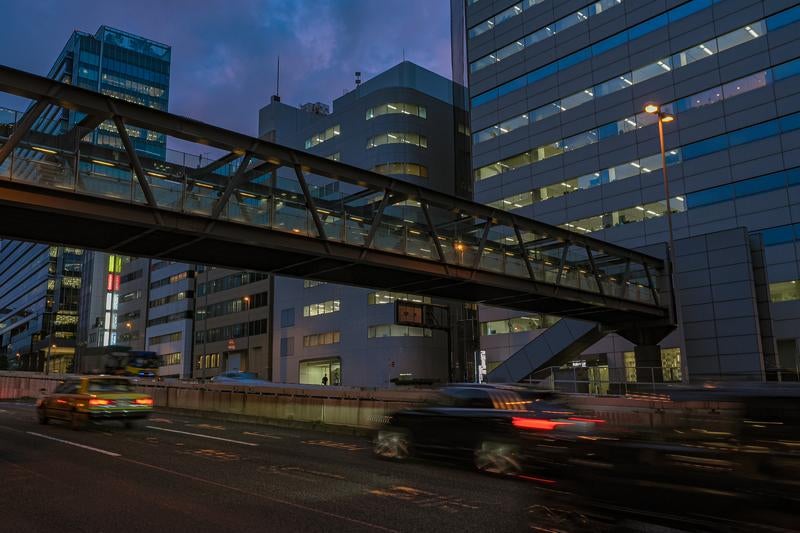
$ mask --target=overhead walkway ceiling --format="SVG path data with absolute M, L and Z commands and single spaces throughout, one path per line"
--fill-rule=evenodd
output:
M 321 280 L 475 302 L 512 309 L 574 317 L 614 326 L 668 323 L 668 285 L 665 281 L 663 260 L 519 216 L 314 155 L 16 70 L 0 65 L 0 91 L 28 98 L 34 101 L 24 115 L 0 125 L 0 234 L 8 238 L 46 242 L 132 255 L 271 272 Z M 165 158 L 133 151 L 130 135 L 143 134 L 139 129 L 221 149 L 226 154 L 213 161 L 169 151 Z M 96 128 L 118 135 L 118 148 L 99 146 L 82 141 Z M 47 126 L 65 110 L 80 114 L 81 120 L 67 132 Z

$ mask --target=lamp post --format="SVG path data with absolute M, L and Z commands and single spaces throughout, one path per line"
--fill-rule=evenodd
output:
M 49 363 L 51 356 L 51 349 L 58 347 L 54 344 L 52 344 L 48 343 L 48 347 L 46 355 L 44 370 L 44 374 L 47 375 L 49 374 Z
M 668 225 L 668 232 L 670 260 L 674 260 L 674 253 L 673 230 L 670 201 L 669 183 L 667 171 L 666 155 L 663 124 L 666 122 L 671 122 L 676 119 L 673 115 L 663 112 L 659 106 L 654 104 L 647 104 L 644 109 L 646 113 L 652 114 L 657 116 L 662 165 L 662 172 L 664 189 L 666 206 L 666 213 Z
M 664 124 L 675 121 L 675 116 L 663 111 L 660 105 L 649 103 L 644 108 L 644 112 L 657 116 L 662 168 L 662 173 L 668 229 L 668 257 L 667 266 L 668 277 L 672 284 L 672 291 L 673 297 L 671 301 L 673 319 L 677 325 L 681 327 L 681 315 L 679 301 L 679 292 L 677 278 L 674 273 L 676 261 L 675 253 L 671 207 L 670 203 L 671 199 L 669 188 L 669 182 L 667 170 L 664 130 Z M 681 353 L 680 358 L 683 382 L 688 380 L 686 361 L 685 345 L 682 332 L 679 338 Z M 663 379 L 663 368 L 662 370 L 662 381 Z
M 246 337 L 246 347 L 245 358 L 246 364 L 249 371 L 249 356 L 250 334 L 250 303 L 251 301 L 249 296 L 244 296 L 243 300 L 245 304 L 247 313 L 246 314 L 246 331 L 245 329 Z M 240 370 L 242 365 L 240 361 Z
M 204 288 L 204 299 L 203 322 L 203 355 L 201 355 L 201 380 L 205 382 L 206 372 L 206 368 L 208 361 L 207 347 L 208 329 L 208 325 L 207 321 L 208 315 L 208 294 L 210 289 L 208 281 L 208 265 L 203 265 L 204 279 L 205 277 Z
M 49 366 L 51 355 L 51 348 L 55 348 L 57 346 L 53 343 L 54 331 L 54 326 L 55 314 L 52 310 L 49 312 L 50 316 L 50 320 L 48 326 L 48 333 L 47 337 L 48 345 L 45 358 L 44 365 L 44 374 L 47 375 L 49 374 Z

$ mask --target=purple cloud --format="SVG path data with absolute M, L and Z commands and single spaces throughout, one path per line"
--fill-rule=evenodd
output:
M 354 86 L 354 71 L 361 71 L 365 80 L 401 61 L 405 50 L 405 58 L 450 78 L 449 3 L 445 0 L 240 0 L 236 2 L 175 0 L 168 2 L 152 0 L 124 3 L 74 0 L 67 9 L 58 1 L 12 0 L 4 3 L 4 19 L 15 21 L 0 32 L 0 63 L 45 75 L 74 28 L 93 33 L 103 23 L 173 46 L 170 111 L 250 134 L 257 133 L 257 113 L 275 91 L 276 59 L 281 56 L 281 96 L 286 103 L 299 104 L 309 101 L 329 102 Z M 19 105 L 18 100 L 0 97 L 0 105 Z

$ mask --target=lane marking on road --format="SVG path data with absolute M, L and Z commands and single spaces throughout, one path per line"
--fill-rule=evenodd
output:
M 152 418 L 148 419 L 152 422 L 172 424 L 173 422 L 172 420 L 164 418 Z
M 73 446 L 85 449 L 106 455 L 113 457 L 121 457 L 121 454 L 77 443 L 61 439 L 38 433 L 27 431 L 27 434 L 50 440 Z
M 327 447 L 344 450 L 351 451 L 356 451 L 368 449 L 354 444 L 344 443 L 327 440 L 305 440 L 300 443 L 304 444 Z
M 260 471 L 268 471 L 269 473 L 276 474 L 287 475 L 291 477 L 302 479 L 306 481 L 317 481 L 319 476 L 320 477 L 339 480 L 345 480 L 346 478 L 342 475 L 307 469 L 299 466 L 289 465 L 274 465 L 267 468 L 262 466 L 257 469 Z
M 257 432 L 244 431 L 243 433 L 244 435 L 255 436 L 266 438 L 276 439 L 280 440 L 284 437 L 269 434 L 265 434 Z
M 233 486 L 206 479 L 147 463 L 124 457 L 120 457 L 120 460 L 146 468 L 154 469 L 198 482 L 236 492 L 253 497 L 295 508 L 300 509 L 309 513 L 330 517 L 339 520 L 377 530 L 392 533 L 400 533 L 396 529 L 334 513 L 280 498 L 272 497 L 259 492 L 253 492 Z
M 453 513 L 462 512 L 465 510 L 476 510 L 480 508 L 479 506 L 469 503 L 464 502 L 461 498 L 441 495 L 431 492 L 407 486 L 396 485 L 391 487 L 370 489 L 368 493 L 375 496 L 395 499 L 407 502 L 421 508 L 434 508 L 438 510 Z
M 200 449 L 189 452 L 194 455 L 215 460 L 222 461 L 236 461 L 240 459 L 240 455 L 220 450 L 208 449 Z
M 186 427 L 187 426 L 202 429 L 203 429 L 225 430 L 224 426 L 206 424 L 206 423 L 195 424 L 193 423 L 185 422 Z
M 216 440 L 256 447 L 260 444 L 248 442 L 207 435 L 171 429 L 147 425 L 146 428 L 155 430 L 168 432 L 187 435 Z

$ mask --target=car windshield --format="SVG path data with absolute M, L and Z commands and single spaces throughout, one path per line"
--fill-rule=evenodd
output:
M 89 392 L 132 392 L 133 389 L 127 380 L 113 379 L 101 379 L 97 380 L 90 380 L 88 388 Z

